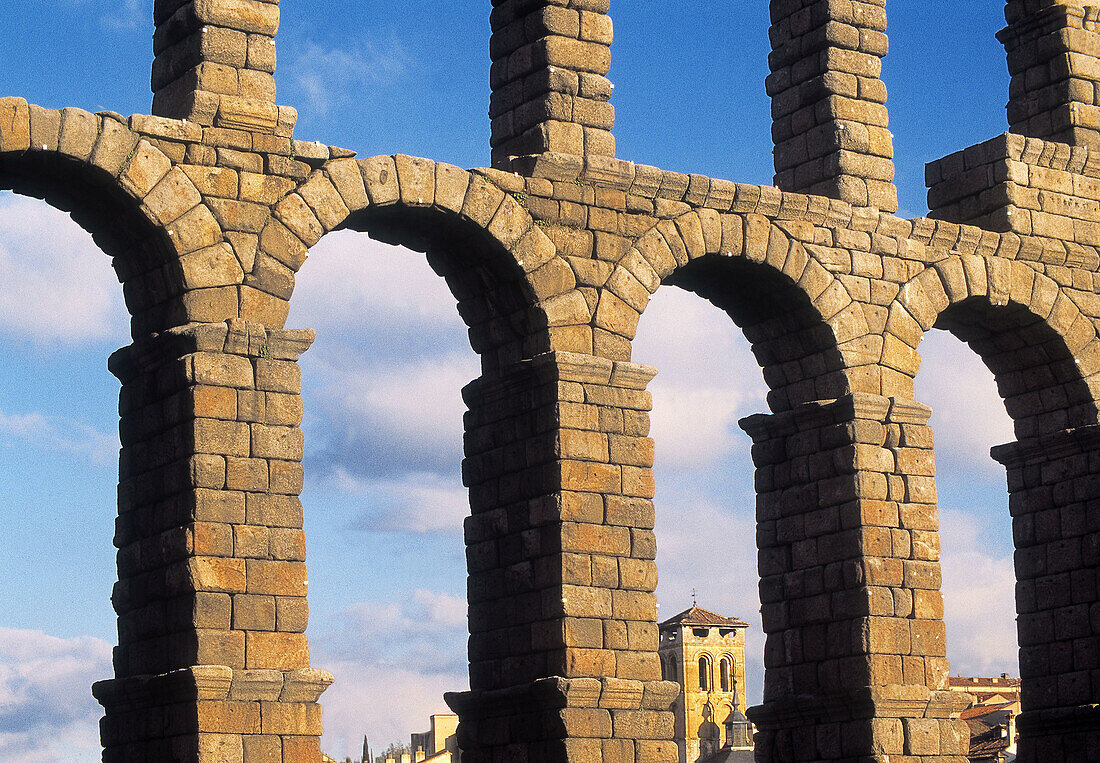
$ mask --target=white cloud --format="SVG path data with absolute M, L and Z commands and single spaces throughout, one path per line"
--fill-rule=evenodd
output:
M 343 471 L 356 478 L 397 479 L 399 475 L 415 473 L 457 474 L 461 463 L 464 404 L 460 389 L 477 375 L 476 360 L 466 355 L 432 355 L 410 359 L 378 360 L 336 353 L 303 362 L 308 456 L 319 477 Z
M 351 526 L 358 530 L 424 533 L 461 533 L 464 518 L 469 514 L 469 499 L 456 474 L 449 478 L 429 473 L 407 473 L 393 479 L 364 479 L 351 474 L 341 467 L 337 467 L 327 485 L 343 493 L 364 497 L 364 507 L 351 521 Z
M 465 329 L 445 282 L 430 269 L 422 255 L 371 240 L 364 235 L 348 232 L 327 237 L 316 247 L 300 275 L 289 325 L 314 327 L 319 331 L 314 348 L 301 359 L 310 473 L 349 493 L 370 492 L 372 484 L 399 488 L 396 503 L 407 502 L 414 479 L 424 485 L 429 495 L 415 496 L 429 508 L 439 503 L 434 476 L 444 475 L 455 485 L 462 456 L 462 416 L 466 409 L 460 389 L 481 374 L 478 357 L 469 347 Z M 433 526 L 436 522 L 425 510 L 411 512 L 415 519 L 383 522 L 388 526 Z
M 33 341 L 69 344 L 128 337 L 128 319 L 122 296 L 122 290 L 110 267 L 109 258 L 98 249 L 90 237 L 64 213 L 36 200 L 0 193 L 0 271 L 5 275 L 0 287 L 0 333 Z
M 412 359 L 406 362 L 383 365 L 362 364 L 349 360 L 344 365 L 327 367 L 323 385 L 324 405 L 348 421 L 359 421 L 366 425 L 379 428 L 399 439 L 409 439 L 425 445 L 442 438 L 447 430 L 451 430 L 453 441 L 461 443 L 461 420 L 466 407 L 459 392 L 471 379 L 476 370 L 465 355 L 443 355 Z
M 123 0 L 123 3 L 112 3 L 112 12 L 100 17 L 100 24 L 107 30 L 119 32 L 135 32 L 147 27 L 152 29 L 152 17 L 141 0 Z
M 1000 555 L 986 540 L 987 532 L 980 520 L 973 515 L 954 511 L 940 511 L 943 585 L 948 654 L 952 675 L 998 675 L 1004 672 L 1018 676 L 1018 652 L 1015 619 L 1015 574 L 1011 555 Z
M 0 409 L 0 439 L 19 440 L 35 446 L 84 457 L 97 466 L 112 467 L 117 466 L 120 445 L 117 434 L 102 432 L 80 421 L 67 417 L 45 414 L 38 412 L 22 414 L 8 414 Z
M 916 380 L 916 398 L 933 408 L 932 424 L 935 436 L 937 462 L 954 461 L 979 470 L 987 477 L 1003 478 L 1004 468 L 989 456 L 991 446 L 1014 441 L 1012 423 L 997 392 L 993 375 L 969 347 L 944 331 L 932 331 L 927 334 L 920 347 L 922 366 Z
M 694 470 L 713 466 L 743 441 L 747 449 L 747 440 L 737 426 L 737 421 L 743 414 L 740 406 L 741 396 L 737 391 L 717 388 L 696 388 L 678 387 L 656 381 L 651 386 L 654 404 L 651 416 L 651 432 L 656 444 L 656 466 L 663 469 L 685 468 Z
M 67 760 L 91 762 L 100 758 L 98 723 L 103 711 L 91 696 L 90 687 L 93 682 L 111 677 L 111 646 L 107 642 L 90 637 L 58 638 L 35 631 L 0 628 L 0 759 L 25 763 Z
M 656 443 L 656 460 L 659 469 L 704 469 L 713 467 L 723 458 L 743 448 L 746 453 L 750 444 L 737 425 L 738 418 L 766 410 L 766 388 L 758 365 L 741 331 L 726 314 L 704 300 L 686 291 L 666 287 L 655 295 L 643 316 L 634 345 L 633 360 L 655 366 L 660 373 L 650 385 L 654 403 L 651 419 L 651 431 Z
M 424 254 L 370 239 L 364 232 L 338 231 L 325 236 L 311 251 L 296 279 L 295 295 L 288 324 L 323 329 L 341 329 L 359 331 L 379 330 L 379 326 L 394 324 L 425 331 L 439 322 L 460 326 L 458 334 L 464 338 L 464 329 L 455 307 L 456 301 L 449 291 L 444 280 L 428 267 Z
M 341 611 L 315 635 L 311 626 L 312 663 L 333 673 L 337 682 L 322 695 L 325 733 L 322 747 L 336 758 L 359 754 L 364 733 L 370 737 L 373 747 L 383 749 L 389 741 L 407 741 L 410 733 L 426 730 L 430 714 L 449 711 L 442 698 L 445 691 L 461 691 L 468 687 L 466 642 L 467 628 L 465 597 L 421 589 L 399 602 L 371 601 L 354 604 Z
M 324 116 L 377 95 L 379 90 L 391 90 L 395 83 L 405 76 L 412 59 L 404 44 L 398 38 L 370 39 L 362 33 L 355 37 L 347 37 L 334 46 L 323 45 L 309 39 L 296 46 L 293 55 L 282 68 L 282 76 L 305 102 L 304 106 L 314 113 Z

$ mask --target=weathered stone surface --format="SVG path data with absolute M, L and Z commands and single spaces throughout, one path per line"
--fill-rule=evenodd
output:
M 184 703 L 199 727 L 167 754 L 134 731 L 165 720 L 155 684 L 106 700 L 108 758 L 318 759 L 320 677 L 308 672 L 301 379 L 297 359 L 313 335 L 283 330 L 299 267 L 325 233 L 345 225 L 423 251 L 454 294 L 485 376 L 466 388 L 467 545 L 472 692 L 459 701 L 471 760 L 672 761 L 670 695 L 657 660 L 654 443 L 649 437 L 650 369 L 630 363 L 631 340 L 652 294 L 671 282 L 711 299 L 744 326 L 768 381 L 770 414 L 744 421 L 754 441 L 762 618 L 769 636 L 767 701 L 752 712 L 762 748 L 814 760 L 910 756 L 938 762 L 965 754 L 966 731 L 939 696 L 947 675 L 933 445 L 927 410 L 912 399 L 924 333 L 934 327 L 956 331 L 992 367 L 1021 442 L 996 451 L 1010 471 L 1025 704 L 1071 730 L 1082 706 L 1098 701 L 1087 667 L 1100 637 L 1090 570 L 1089 508 L 1097 501 L 1096 381 L 1100 376 L 1100 169 L 1096 163 L 1095 30 L 1067 4 L 1007 4 L 1011 123 L 1017 130 L 929 165 L 931 220 L 895 218 L 892 152 L 879 60 L 886 52 L 884 3 L 772 2 L 771 93 L 778 188 L 752 186 L 631 164 L 614 157 L 608 66 L 612 31 L 607 0 L 493 4 L 492 168 L 473 172 L 404 154 L 356 160 L 350 151 L 292 138 L 296 112 L 273 102 L 278 3 L 261 0 L 159 0 L 155 5 L 155 117 L 56 111 L 0 98 L 0 185 L 36 193 L 73 212 L 112 256 L 134 318 L 135 344 L 111 360 L 123 384 L 116 682 L 184 667 L 204 696 Z M 1063 758 L 1063 732 L 1039 733 L 1022 721 L 1022 750 L 1037 760 Z M 1053 80 L 1037 72 L 1066 64 L 1075 75 Z M 501 728 L 539 731 L 539 741 L 502 735 Z M 858 718 L 833 723 L 841 708 L 870 708 Z M 1058 29 L 1040 44 L 1035 29 Z

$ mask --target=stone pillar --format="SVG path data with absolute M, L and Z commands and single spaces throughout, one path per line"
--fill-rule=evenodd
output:
M 1100 562 L 1100 525 L 1096 513 L 1100 491 L 1100 426 L 1092 425 L 993 448 L 992 455 L 1007 467 L 1014 538 L 1020 667 L 1022 682 L 1022 712 L 1018 724 L 1020 739 L 1018 761 L 1032 763 L 1053 760 L 1100 760 L 1100 598 L 1098 594 L 1097 567 Z
M 609 101 L 613 87 L 606 77 L 610 69 L 610 48 L 613 32 L 608 0 L 494 0 L 491 17 L 492 35 L 490 44 L 492 97 L 490 103 L 492 162 L 494 168 L 512 170 L 516 157 L 530 157 L 548 152 L 580 156 L 615 157 L 615 146 L 611 133 L 615 112 Z M 522 159 L 515 169 L 523 167 Z
M 466 522 L 470 632 L 470 691 L 446 697 L 461 719 L 458 734 L 464 760 L 474 763 L 503 760 L 587 763 L 603 761 L 674 762 L 677 758 L 670 707 L 680 687 L 661 680 L 658 646 L 652 460 L 654 443 L 648 438 L 650 397 L 644 390 L 655 372 L 649 367 L 560 351 L 540 356 L 503 373 L 474 382 L 463 391 L 467 402 L 465 480 L 470 489 L 472 515 Z
M 1007 107 L 1010 130 L 1015 133 L 1075 145 L 1100 145 L 1100 10 L 1091 4 L 1077 0 L 1007 0 L 1005 11 L 1008 26 L 998 34 L 998 39 L 1005 45 L 1010 76 L 1010 97 Z
M 156 0 L 154 4 L 154 60 L 152 70 L 153 114 L 221 128 L 291 137 L 297 116 L 295 109 L 277 106 L 275 81 L 276 51 L 274 40 L 279 24 L 278 0 Z
M 877 759 L 910 756 L 928 762 L 964 761 L 969 745 L 969 729 L 955 716 L 965 705 L 947 690 L 948 670 L 940 579 L 938 525 L 931 432 L 926 423 L 931 410 L 917 403 L 859 392 L 836 401 L 808 404 L 785 413 L 748 417 L 741 424 L 754 440 L 753 456 L 757 469 L 759 562 L 763 628 L 766 633 L 764 702 L 747 713 L 758 729 L 757 754 L 761 760 L 780 761 Z
M 775 182 L 782 190 L 821 195 L 890 212 L 897 212 L 897 193 L 893 183 L 894 175 L 892 137 L 888 129 L 885 86 L 881 79 L 881 59 L 887 52 L 885 0 L 771 0 L 771 54 L 768 61 L 772 72 L 765 85 L 772 100 Z
M 189 761 L 320 761 L 321 710 L 316 700 L 333 678 L 308 666 L 305 538 L 302 528 L 302 455 L 300 377 L 296 359 L 312 342 L 312 332 L 267 331 L 261 326 L 232 321 L 175 329 L 114 354 L 110 368 L 122 380 L 119 510 L 116 533 L 119 579 L 112 597 L 118 617 L 119 644 L 114 656 L 116 678 L 95 684 L 92 691 L 107 711 L 101 725 L 105 761 L 164 760 Z

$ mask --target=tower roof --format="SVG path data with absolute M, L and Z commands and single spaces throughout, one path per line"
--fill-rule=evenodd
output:
M 749 624 L 735 617 L 726 617 L 693 605 L 692 607 L 661 623 L 660 628 L 679 625 L 688 626 L 704 626 L 734 628 L 747 628 Z

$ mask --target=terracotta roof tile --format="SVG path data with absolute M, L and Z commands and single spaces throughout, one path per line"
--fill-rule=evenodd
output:
M 694 625 L 739 628 L 746 628 L 749 624 L 734 617 L 726 617 L 701 608 L 696 605 L 659 624 L 661 628 L 674 625 L 681 625 L 690 626 Z

